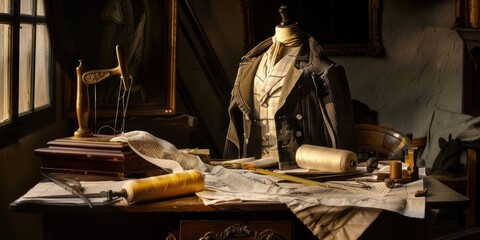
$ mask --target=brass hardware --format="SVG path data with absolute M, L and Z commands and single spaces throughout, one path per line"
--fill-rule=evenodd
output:
M 166 236 L 166 240 L 176 240 L 177 239 L 174 233 L 170 232 L 169 231 L 167 238 Z
M 115 75 L 120 75 L 122 81 L 123 89 L 128 91 L 129 84 L 127 76 L 127 70 L 125 62 L 119 46 L 117 44 L 116 51 L 118 64 L 116 67 L 108 69 L 100 69 L 87 71 L 87 69 L 84 65 L 84 60 L 79 60 L 79 65 L 76 69 L 77 73 L 77 86 L 76 109 L 78 124 L 79 128 L 74 133 L 74 137 L 76 138 L 93 137 L 93 132 L 88 127 L 88 123 L 90 107 L 88 86 L 96 84 Z
M 260 233 L 254 229 L 248 226 L 239 224 L 235 224 L 226 228 L 220 235 L 213 231 L 210 231 L 204 234 L 205 235 L 198 240 L 215 240 L 240 239 L 244 239 L 248 238 L 254 240 L 268 240 L 266 239 L 279 240 L 284 239 L 284 238 L 270 229 L 265 230 Z

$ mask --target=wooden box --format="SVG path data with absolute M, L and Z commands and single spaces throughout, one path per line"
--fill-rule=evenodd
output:
M 139 156 L 129 147 L 127 143 L 108 141 L 114 136 L 100 135 L 95 135 L 94 137 L 77 139 L 73 138 L 66 138 L 58 139 L 48 142 L 48 147 L 36 149 L 34 153 L 41 158 L 41 169 L 45 171 L 54 172 L 65 172 L 81 174 L 104 175 L 122 177 L 142 176 L 147 176 L 149 172 L 155 171 L 159 171 L 158 167 L 150 163 Z

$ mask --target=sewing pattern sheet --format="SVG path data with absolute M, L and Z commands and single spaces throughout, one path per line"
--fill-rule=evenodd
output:
M 413 197 L 417 190 L 423 189 L 423 180 L 418 181 L 400 186 L 393 189 L 386 188 L 384 183 L 360 183 L 353 181 L 326 182 L 334 187 L 329 188 L 320 186 L 306 186 L 299 184 L 295 184 L 293 188 L 287 184 L 283 184 L 279 181 L 272 180 L 272 176 L 264 176 L 243 171 L 238 171 L 224 168 L 220 166 L 215 166 L 211 172 L 205 174 L 206 179 L 205 183 L 207 190 L 196 194 L 207 204 L 218 204 L 243 201 L 273 201 L 287 203 L 293 201 L 301 201 L 307 203 L 318 204 L 332 206 L 354 206 L 368 208 L 374 208 L 392 211 L 410 217 L 423 218 L 425 203 L 424 198 Z
M 185 170 L 192 170 L 209 171 L 210 167 L 202 162 L 198 156 L 193 155 L 181 152 L 174 145 L 167 141 L 158 138 L 145 131 L 131 131 L 123 134 L 110 140 L 111 141 L 127 142 L 133 151 L 144 159 L 161 168 L 169 172 L 179 172 Z
M 53 205 L 86 205 L 86 203 L 75 195 L 52 182 L 41 182 L 36 184 L 36 185 L 15 202 L 22 203 L 35 203 Z M 95 194 L 109 190 L 115 191 L 117 192 L 121 190 L 124 183 L 124 181 L 80 181 L 83 193 L 86 195 L 91 194 Z M 106 197 L 89 197 L 89 199 L 94 206 L 106 204 Z M 116 204 L 126 204 L 126 202 L 123 198 Z

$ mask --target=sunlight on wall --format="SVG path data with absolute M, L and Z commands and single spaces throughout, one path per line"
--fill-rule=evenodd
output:
M 426 135 L 427 128 L 434 109 L 439 108 L 461 113 L 462 87 L 462 70 L 463 42 L 455 30 L 451 29 L 454 21 L 454 1 L 445 1 L 435 4 L 424 4 L 420 7 L 413 1 L 399 3 L 392 0 L 385 0 L 382 15 L 382 42 L 386 52 L 384 57 L 377 58 L 351 57 L 332 57 L 338 62 L 344 65 L 351 85 L 352 97 L 366 103 L 372 109 L 378 111 L 379 122 L 388 124 L 406 133 L 413 133 L 414 137 L 421 137 Z

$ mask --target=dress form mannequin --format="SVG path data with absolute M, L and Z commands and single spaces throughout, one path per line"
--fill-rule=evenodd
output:
M 288 6 L 283 5 L 279 8 L 279 12 L 280 14 L 282 19 L 280 24 L 276 26 L 275 31 L 275 38 L 278 42 L 285 43 L 286 41 L 294 36 L 299 36 L 303 35 L 303 33 L 300 28 L 297 22 L 294 21 L 291 16 L 291 12 L 288 11 Z M 289 45 L 297 45 L 300 43 L 294 44 L 290 43 Z M 297 42 L 297 40 L 294 41 Z
M 253 95 L 254 93 L 254 115 L 256 120 L 261 123 L 258 128 L 253 130 L 258 134 L 258 138 L 261 139 L 261 157 L 268 157 L 279 158 L 278 153 L 277 134 L 276 125 L 274 117 L 281 94 L 283 84 L 290 79 L 291 71 L 294 65 L 296 57 L 303 42 L 304 34 L 297 23 L 290 20 L 287 10 L 288 6 L 282 6 L 279 10 L 282 20 L 275 28 L 275 34 L 272 38 L 272 44 L 260 61 L 254 80 Z
M 276 40 L 283 43 L 286 40 L 295 35 L 301 34 L 302 32 L 300 29 L 299 25 L 297 23 L 286 26 L 282 26 L 280 25 L 276 26 L 275 31 L 275 36 Z
M 228 111 L 230 119 L 228 131 L 225 143 L 224 158 L 261 157 L 279 158 L 279 169 L 287 169 L 296 167 L 295 152 L 301 145 L 306 144 L 336 148 L 355 151 L 356 147 L 355 139 L 350 136 L 354 129 L 354 121 L 352 103 L 348 81 L 343 66 L 329 59 L 323 52 L 321 47 L 308 33 L 300 31 L 300 25 L 290 19 L 283 6 L 279 11 L 282 16 L 282 21 L 276 26 L 274 36 L 263 41 L 248 52 L 241 60 L 232 92 L 232 98 Z M 295 41 L 288 36 L 301 36 Z M 293 47 L 290 43 L 297 42 Z
M 291 13 L 286 5 L 282 5 L 279 9 L 279 12 L 281 16 L 281 20 L 280 24 L 276 26 L 275 30 L 274 41 L 274 49 L 277 44 L 277 51 L 273 54 L 275 57 L 274 63 L 275 63 L 286 55 L 296 50 L 296 47 L 300 46 L 303 40 L 304 33 L 300 28 L 297 22 L 292 19 Z

